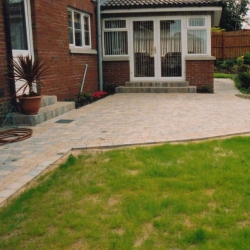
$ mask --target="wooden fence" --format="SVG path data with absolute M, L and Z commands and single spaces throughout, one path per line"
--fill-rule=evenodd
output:
M 213 32 L 212 35 L 212 55 L 216 57 L 218 59 L 225 59 L 236 58 L 243 55 L 246 52 L 250 52 L 250 30 L 243 30 L 243 31 L 221 32 Z

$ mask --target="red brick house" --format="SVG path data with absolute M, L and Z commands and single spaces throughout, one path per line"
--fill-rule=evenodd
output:
M 222 11 L 221 0 L 107 0 L 102 2 L 101 10 L 102 46 L 102 55 L 103 77 L 104 83 L 122 85 L 126 82 L 175 82 L 188 81 L 191 86 L 196 86 L 198 89 L 208 85 L 213 91 L 213 64 L 215 58 L 211 56 L 211 43 L 210 32 L 211 26 L 219 25 L 220 16 Z M 50 62 L 51 75 L 43 83 L 42 94 L 49 95 L 57 95 L 58 99 L 73 98 L 78 93 L 85 66 L 89 64 L 83 91 L 92 93 L 98 90 L 97 22 L 96 15 L 96 1 L 86 0 L 3 0 L 0 6 L 0 110 L 2 103 L 9 102 L 19 84 L 8 79 L 8 60 L 13 59 L 19 54 L 42 58 Z
M 125 81 L 128 88 L 128 92 L 140 92 L 140 90 L 134 90 L 129 87 L 134 86 L 141 87 L 148 83 L 152 84 L 144 86 L 163 86 L 156 84 L 162 82 L 177 82 L 188 81 L 190 86 L 196 86 L 198 90 L 204 87 L 209 87 L 213 92 L 213 67 L 215 58 L 211 56 L 211 26 L 218 26 L 220 19 L 222 9 L 220 0 L 112 0 L 108 0 L 103 2 L 102 11 L 103 49 L 103 69 L 104 83 L 113 83 L 119 85 L 124 85 Z
M 15 92 L 15 88 L 10 91 L 10 86 L 14 84 L 6 79 L 8 70 L 7 59 L 12 56 L 14 61 L 16 56 L 21 55 L 30 55 L 33 57 L 39 57 L 45 60 L 49 60 L 51 74 L 43 83 L 44 87 L 40 89 L 43 95 L 57 95 L 59 101 L 68 98 L 74 98 L 79 91 L 80 86 L 86 63 L 88 67 L 83 91 L 92 93 L 98 90 L 98 78 L 96 28 L 96 4 L 90 0 L 57 0 L 53 1 L 41 0 L 4 0 L 0 5 L 0 103 L 9 102 L 11 97 Z M 17 83 L 16 88 L 21 85 Z

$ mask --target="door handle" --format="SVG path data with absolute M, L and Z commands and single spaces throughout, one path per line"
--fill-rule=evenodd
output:
M 154 46 L 151 50 L 152 55 L 155 54 L 156 54 L 156 47 Z

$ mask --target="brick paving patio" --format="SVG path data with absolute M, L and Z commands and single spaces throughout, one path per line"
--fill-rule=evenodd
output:
M 12 144 L 7 144 L 0 147 L 0 206 L 6 204 L 9 198 L 23 188 L 31 181 L 73 149 L 83 149 L 112 147 L 170 142 L 187 141 L 250 133 L 250 100 L 239 98 L 234 95 L 239 92 L 234 88 L 233 81 L 226 79 L 215 79 L 215 94 L 115 94 L 92 104 L 70 112 L 32 128 L 34 132 L 30 139 Z M 69 123 L 57 123 L 57 120 L 74 120 Z

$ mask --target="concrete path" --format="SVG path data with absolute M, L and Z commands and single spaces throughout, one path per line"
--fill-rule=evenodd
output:
M 82 149 L 144 144 L 195 140 L 218 137 L 237 134 L 250 133 L 250 100 L 243 99 L 235 96 L 238 92 L 231 80 L 215 79 L 215 94 L 116 94 L 84 107 L 70 112 L 33 128 L 34 133 L 31 139 L 0 147 L 0 206 L 6 204 L 9 198 L 18 192 L 43 171 L 48 168 L 72 149 Z M 72 123 L 56 123 L 57 120 L 72 120 Z

